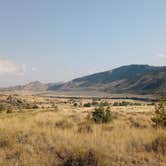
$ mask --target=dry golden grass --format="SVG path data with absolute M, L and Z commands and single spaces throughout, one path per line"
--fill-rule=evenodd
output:
M 153 108 L 154 107 L 150 106 L 112 107 L 114 119 L 113 122 L 109 124 L 97 125 L 89 121 L 87 118 L 93 108 L 74 107 L 72 104 L 64 104 L 61 100 L 57 110 L 51 109 L 50 110 L 44 109 L 39 109 L 35 111 L 30 111 L 14 112 L 10 114 L 2 113 L 0 115 L 0 165 L 5 166 L 54 166 L 58 165 L 65 166 L 86 166 L 90 165 L 95 166 L 135 166 L 164 166 L 166 162 L 166 132 L 164 128 L 156 129 L 152 127 L 151 120 Z

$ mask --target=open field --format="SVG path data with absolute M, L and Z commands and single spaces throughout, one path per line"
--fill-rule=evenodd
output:
M 95 99 L 95 101 L 89 98 L 54 98 L 47 96 L 44 97 L 30 94 L 9 96 L 2 94 L 0 100 L 7 108 L 12 106 L 11 111 L 1 111 L 0 116 L 0 165 L 5 166 L 88 166 L 142 166 L 164 166 L 166 162 L 166 130 L 162 128 L 155 129 L 151 120 L 154 113 L 154 105 L 152 102 L 118 99 Z M 91 119 L 92 111 L 102 102 L 107 102 L 109 105 L 112 112 L 113 121 L 107 124 L 95 124 Z M 124 106 L 115 106 L 115 103 L 122 102 L 124 101 L 128 103 Z M 86 103 L 91 103 L 90 107 L 85 106 Z

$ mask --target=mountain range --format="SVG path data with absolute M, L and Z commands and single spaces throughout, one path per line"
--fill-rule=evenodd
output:
M 38 81 L 32 82 L 26 85 L 5 88 L 2 90 L 21 90 L 42 91 L 90 91 L 92 90 L 105 92 L 110 93 L 125 93 L 142 94 L 146 94 L 161 93 L 165 92 L 166 94 L 166 66 L 160 66 L 160 67 L 145 65 L 129 65 L 125 66 L 122 66 L 108 71 L 97 73 L 91 75 L 80 77 L 64 83 L 56 83 L 44 84 Z

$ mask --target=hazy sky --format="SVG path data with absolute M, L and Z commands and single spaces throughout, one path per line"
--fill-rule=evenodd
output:
M 68 80 L 80 76 L 95 72 L 111 69 L 118 66 L 129 64 L 139 64 L 166 65 L 166 0 L 0 0 L 0 86 L 5 86 L 17 84 L 22 84 L 31 81 L 38 80 L 46 82 L 52 82 Z

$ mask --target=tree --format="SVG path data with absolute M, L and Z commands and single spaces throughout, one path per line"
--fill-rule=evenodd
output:
M 155 106 L 155 115 L 151 120 L 155 123 L 156 127 L 161 126 L 166 127 L 166 98 L 162 98 L 159 103 Z
M 102 107 L 98 107 L 100 108 L 96 108 L 94 112 L 92 114 L 93 120 L 97 123 L 103 123 L 104 115 L 104 108 Z
M 96 123 L 100 124 L 103 123 L 107 123 L 111 121 L 112 119 L 112 115 L 110 110 L 109 107 L 105 110 L 104 107 L 98 107 L 100 108 L 96 108 L 94 112 L 92 112 L 92 118 L 95 122 Z

